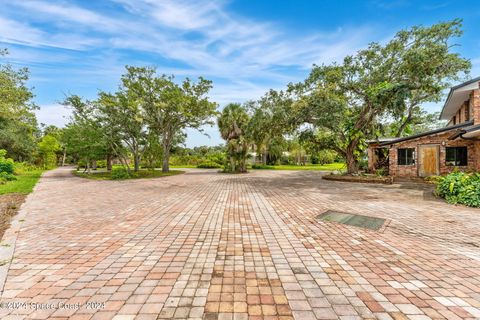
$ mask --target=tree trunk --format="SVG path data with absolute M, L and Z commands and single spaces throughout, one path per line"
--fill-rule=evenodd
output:
M 354 154 L 354 151 L 356 147 L 356 142 L 351 142 L 347 147 L 346 153 L 345 155 L 347 167 L 347 173 L 350 174 L 357 174 L 358 172 L 358 161 Z
M 65 166 L 66 156 L 66 148 L 64 148 L 63 152 L 62 163 L 62 167 Z
M 165 172 L 169 172 L 169 165 L 170 149 L 169 145 L 164 145 L 163 150 L 163 155 L 162 168 L 162 172 L 167 173 Z
M 97 170 L 97 162 L 98 161 L 94 160 L 92 162 L 92 168 L 94 171 Z
M 106 165 L 107 171 L 111 171 L 112 169 L 112 158 L 110 153 L 108 153 L 106 159 Z
M 137 154 L 135 154 L 134 157 L 134 172 L 138 172 L 139 171 L 140 161 L 140 156 Z
M 262 158 L 262 163 L 263 165 L 267 165 L 267 148 L 266 145 L 263 149 Z
M 235 172 L 235 159 L 231 154 L 230 157 L 230 162 L 231 168 L 231 172 Z

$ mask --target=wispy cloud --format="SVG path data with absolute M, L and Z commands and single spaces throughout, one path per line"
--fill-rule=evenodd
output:
M 280 31 L 281 27 L 233 16 L 226 12 L 222 2 L 151 1 L 147 0 L 134 1 L 128 0 L 117 0 L 126 12 L 109 16 L 76 6 L 60 3 L 37 1 L 22 1 L 13 5 L 31 13 L 31 17 L 39 21 L 47 22 L 55 27 L 48 31 L 23 25 L 18 22 L 4 19 L 0 21 L 9 31 L 10 38 L 2 37 L 3 41 L 35 46 L 62 46 L 67 49 L 112 48 L 150 52 L 158 54 L 166 58 L 179 61 L 193 68 L 217 77 L 247 77 L 273 69 L 277 66 L 308 68 L 312 63 L 339 59 L 353 48 L 363 44 L 367 30 L 361 28 L 353 32 L 339 32 L 336 38 L 326 37 L 322 35 L 312 35 L 286 38 Z M 71 24 L 66 33 L 51 31 L 54 29 L 65 30 L 65 24 Z
M 51 104 L 47 105 L 41 105 L 39 110 L 36 111 L 38 123 L 42 123 L 48 125 L 55 125 L 60 127 L 67 123 L 71 113 L 71 111 L 61 105 L 57 104 Z
M 125 64 L 138 65 L 157 65 L 160 72 L 185 77 L 203 76 L 214 80 L 214 88 L 211 93 L 212 98 L 222 105 L 234 101 L 239 102 L 260 97 L 270 88 L 281 89 L 289 82 L 298 81 L 306 76 L 311 65 L 336 61 L 364 46 L 375 31 L 366 26 L 357 26 L 353 28 L 339 28 L 334 32 L 319 31 L 307 33 L 301 33 L 286 29 L 276 21 L 260 21 L 237 15 L 228 10 L 228 2 L 200 0 L 196 1 L 140 0 L 112 0 L 104 2 L 67 2 L 63 0 L 26 0 L 3 4 L 0 14 L 0 42 L 13 46 L 10 59 L 17 64 L 31 66 L 33 85 L 41 89 L 36 93 L 42 109 L 37 113 L 40 122 L 63 125 L 69 112 L 55 102 L 62 99 L 65 93 L 77 93 L 92 98 L 99 89 L 115 89 Z

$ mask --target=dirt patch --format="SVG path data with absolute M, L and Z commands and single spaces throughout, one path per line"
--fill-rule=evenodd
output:
M 392 178 L 390 177 L 385 177 L 373 175 L 361 175 L 357 176 L 347 175 L 336 175 L 330 174 L 332 175 L 326 175 L 322 176 L 322 179 L 329 180 L 348 182 L 372 183 L 392 184 Z
M 10 224 L 11 218 L 16 215 L 27 195 L 23 194 L 14 193 L 12 194 L 8 194 L 0 195 L 0 239 L 2 239 L 5 231 L 9 228 Z

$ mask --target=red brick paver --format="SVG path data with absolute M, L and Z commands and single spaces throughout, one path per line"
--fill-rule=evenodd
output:
M 480 317 L 480 210 L 448 205 L 430 198 L 427 192 L 404 185 L 382 186 L 324 181 L 319 172 L 257 171 L 242 175 L 227 175 L 208 170 L 192 170 L 183 175 L 156 179 L 128 181 L 91 181 L 71 176 L 66 168 L 47 172 L 22 208 L 26 216 L 20 227 L 14 253 L 3 291 L 0 318 L 64 319 L 402 319 L 474 319 Z M 330 209 L 390 219 L 388 225 L 382 232 L 319 221 L 315 216 Z M 26 303 L 13 306 L 7 302 Z

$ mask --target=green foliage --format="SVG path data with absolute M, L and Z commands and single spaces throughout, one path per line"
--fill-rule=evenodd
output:
M 109 149 L 110 143 L 115 144 L 119 141 L 114 134 L 110 135 L 110 129 L 104 125 L 98 117 L 98 111 L 95 104 L 87 100 L 84 100 L 78 96 L 73 95 L 66 98 L 63 104 L 72 108 L 72 117 L 70 122 L 63 131 L 63 140 L 67 151 L 73 158 L 75 162 L 83 165 L 89 168 L 92 161 L 95 160 L 105 159 Z
M 113 167 L 110 176 L 112 180 L 115 180 L 128 179 L 130 176 L 129 172 L 126 169 L 122 167 Z
M 15 175 L 5 172 L 0 172 L 0 183 L 17 180 L 17 177 Z
M 387 176 L 388 174 L 388 172 L 386 168 L 378 168 L 377 170 L 376 168 L 375 174 L 379 176 Z
M 162 171 L 168 172 L 170 152 L 179 134 L 186 128 L 191 128 L 202 131 L 202 126 L 213 124 L 211 117 L 216 115 L 217 104 L 210 101 L 207 95 L 212 87 L 212 82 L 201 77 L 195 82 L 187 78 L 180 84 L 176 83 L 173 76 L 157 75 L 155 68 L 143 68 L 127 66 L 127 73 L 122 76 L 122 87 L 124 92 L 139 105 L 142 111 L 142 117 L 151 132 L 161 139 L 161 145 L 163 149 L 163 158 Z
M 173 155 L 170 159 L 170 164 L 173 166 L 187 166 L 196 167 L 201 164 L 206 162 L 213 163 L 220 166 L 224 166 L 226 159 L 225 152 L 216 151 L 216 149 L 205 147 L 209 148 L 203 152 L 197 152 L 199 151 L 194 149 L 196 148 L 186 151 L 194 154 L 185 154 Z
M 480 173 L 467 173 L 455 171 L 439 179 L 436 190 L 437 195 L 443 198 L 445 198 L 448 203 L 457 204 L 462 204 L 473 207 L 480 207 Z
M 10 181 L 0 186 L 0 194 L 17 193 L 27 194 L 31 192 L 42 174 L 43 170 L 26 165 L 24 169 L 23 165 L 16 165 L 16 180 Z
M 246 134 L 250 119 L 245 107 L 240 104 L 234 103 L 226 105 L 217 121 L 220 132 L 222 138 L 227 141 L 227 160 L 225 166 L 225 172 L 246 172 L 246 162 L 248 150 L 248 137 Z
M 442 176 L 432 175 L 434 176 L 429 176 L 424 178 L 424 181 L 431 184 L 438 184 L 443 178 Z
M 197 165 L 197 168 L 221 168 L 222 166 L 222 165 L 212 161 L 206 160 Z
M 37 108 L 32 102 L 33 95 L 30 89 L 26 86 L 29 76 L 28 68 L 17 69 L 13 68 L 10 64 L 0 64 L 0 149 L 5 149 L 12 158 L 17 161 L 31 160 L 36 145 L 35 136 L 38 132 L 36 117 L 33 111 Z M 0 50 L 0 57 L 6 54 L 6 51 Z
M 4 184 L 8 181 L 18 180 L 14 174 L 14 163 L 13 159 L 7 158 L 6 157 L 7 152 L 3 149 L 0 149 L 0 184 Z
M 361 171 L 366 171 L 368 168 L 368 159 L 364 158 L 363 158 L 359 160 L 358 161 L 358 169 L 363 170 Z
M 156 178 L 175 175 L 184 173 L 184 171 L 174 170 L 165 173 L 159 170 L 148 170 L 142 169 L 136 172 L 129 172 L 128 177 L 124 174 L 122 177 L 118 178 L 112 176 L 112 172 L 101 171 L 97 172 L 91 173 L 90 174 L 77 171 L 73 171 L 73 174 L 79 177 L 95 180 L 112 180 L 133 179 Z M 124 168 L 120 167 L 116 167 L 124 170 L 127 172 Z
M 337 157 L 337 153 L 331 150 L 322 150 L 317 153 L 313 155 L 312 154 L 311 163 L 314 164 L 326 164 L 333 163 Z
M 62 148 L 61 147 L 57 139 L 54 135 L 49 134 L 44 136 L 38 144 L 38 152 L 41 158 L 41 162 L 44 168 L 51 168 L 55 167 L 57 163 L 57 159 L 56 152 Z
M 170 164 L 174 166 L 180 166 L 184 165 L 191 166 L 196 166 L 202 162 L 203 160 L 201 156 L 197 155 L 175 155 L 170 157 Z
M 97 168 L 106 168 L 107 166 L 107 161 L 105 160 L 97 160 L 96 162 Z
M 4 174 L 2 173 L 13 175 L 14 171 L 14 163 L 13 159 L 7 158 L 6 157 L 7 151 L 3 149 L 0 149 L 0 174 Z
M 291 106 L 293 102 L 292 96 L 288 92 L 271 90 L 257 101 L 250 101 L 244 106 L 250 111 L 251 115 L 245 134 L 248 140 L 254 143 L 256 147 L 257 153 L 264 165 L 268 163 L 276 162 L 280 157 L 283 150 L 284 135 L 290 133 L 294 130 L 296 124 L 291 113 Z
M 398 131 L 403 131 L 405 126 L 411 123 L 418 114 L 422 103 L 439 100 L 443 90 L 449 86 L 449 81 L 458 79 L 470 69 L 470 62 L 453 52 L 451 40 L 461 35 L 461 21 L 456 20 L 449 22 L 436 24 L 429 27 L 418 26 L 398 32 L 387 44 L 372 43 L 365 49 L 358 51 L 355 55 L 347 56 L 341 64 L 315 66 L 307 80 L 302 84 L 290 87 L 301 97 L 294 105 L 293 114 L 301 115 L 304 122 L 310 123 L 322 129 L 325 133 L 331 149 L 336 151 L 345 158 L 349 173 L 356 173 L 359 168 L 359 161 L 366 148 L 365 140 L 376 138 L 381 132 L 382 127 L 380 121 L 387 118 L 399 119 Z
M 318 165 L 290 165 L 252 165 L 252 169 L 258 169 L 279 170 L 288 170 L 311 171 L 342 171 L 346 168 L 344 163 L 330 163 L 332 164 Z

